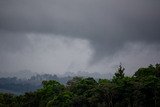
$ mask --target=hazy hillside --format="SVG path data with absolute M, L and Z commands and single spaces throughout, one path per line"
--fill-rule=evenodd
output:
M 4 92 L 16 94 L 24 94 L 26 92 L 32 92 L 42 87 L 42 81 L 47 80 L 55 80 L 63 84 L 65 84 L 69 79 L 70 81 L 71 77 L 58 77 L 55 75 L 46 74 L 40 75 L 36 74 L 38 75 L 32 76 L 30 77 L 32 78 L 26 79 L 27 78 L 21 79 L 20 79 L 16 77 L 10 77 L 4 78 L 0 78 L 0 92 Z
M 66 84 L 68 80 L 73 79 L 71 78 L 77 76 L 82 77 L 92 77 L 96 79 L 97 81 L 100 78 L 104 78 L 111 79 L 113 76 L 114 75 L 110 73 L 106 74 L 96 73 L 97 72 L 91 73 L 83 71 L 80 71 L 76 73 L 68 72 L 65 73 L 61 75 L 57 76 L 58 75 L 44 74 L 39 74 L 32 72 L 28 70 L 25 70 L 21 71 L 12 73 L 6 72 L 1 72 L 0 85 L 0 92 L 7 92 L 17 94 L 22 94 L 26 92 L 35 91 L 37 89 L 41 88 L 42 86 L 41 82 L 45 80 L 55 80 L 61 83 L 62 84 Z

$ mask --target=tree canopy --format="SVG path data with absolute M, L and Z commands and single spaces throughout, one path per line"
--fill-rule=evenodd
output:
M 103 79 L 95 80 L 94 78 L 90 77 L 86 78 L 80 77 L 75 77 L 72 79 L 68 81 L 66 85 L 60 83 L 54 80 L 42 81 L 43 86 L 42 88 L 37 90 L 34 92 L 29 92 L 22 95 L 17 96 L 12 94 L 2 93 L 0 95 L 0 107 L 159 107 L 160 105 L 160 64 L 156 64 L 155 66 L 151 65 L 145 68 L 141 68 L 137 70 L 133 76 L 129 77 L 124 75 L 124 69 L 121 64 L 118 69 L 113 78 L 114 79 L 107 80 L 109 79 Z

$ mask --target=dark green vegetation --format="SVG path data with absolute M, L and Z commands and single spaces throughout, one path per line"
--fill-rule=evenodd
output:
M 92 78 L 88 77 L 90 78 L 75 77 L 67 82 L 67 85 L 60 84 L 59 82 L 52 80 L 46 81 L 42 81 L 43 87 L 34 92 L 25 93 L 24 95 L 17 96 L 10 94 L 0 94 L 0 107 L 160 107 L 160 64 L 156 64 L 155 66 L 151 65 L 149 67 L 145 68 L 140 68 L 132 77 L 128 77 L 124 75 L 124 68 L 120 65 L 112 80 L 102 79 L 98 79 L 100 80 L 96 81 Z

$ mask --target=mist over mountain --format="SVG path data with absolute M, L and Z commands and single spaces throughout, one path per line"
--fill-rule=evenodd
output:
M 83 71 L 79 71 L 75 73 L 73 72 L 66 72 L 63 74 L 61 75 L 64 76 L 70 76 L 75 77 L 76 76 L 83 77 L 87 77 L 100 78 L 104 78 L 111 79 L 113 77 L 114 73 L 105 73 L 91 72 Z
M 0 107 L 51 107 L 55 106 L 60 107 L 160 107 L 160 63 L 160 36 L 160 0 L 0 0 Z M 20 94 L 24 94 L 19 96 L 15 96 L 9 93 Z
M 111 79 L 113 76 L 114 72 L 112 73 L 107 73 L 91 72 L 83 71 L 80 71 L 76 72 L 66 72 L 62 74 L 56 74 L 52 73 L 49 75 L 56 75 L 60 77 L 65 77 L 69 76 L 73 77 L 77 76 L 88 77 L 100 78 L 104 78 Z M 0 78 L 6 77 L 4 78 L 9 77 L 16 77 L 20 79 L 28 79 L 32 77 L 32 76 L 41 75 L 48 74 L 44 72 L 41 73 L 33 72 L 30 70 L 22 70 L 15 72 L 10 72 L 12 73 L 4 71 L 0 71 L 0 75 L 1 73 Z
M 27 79 L 28 78 L 24 78 L 14 77 L 16 76 L 12 77 L 1 77 L 0 80 L 0 92 L 7 93 L 19 94 L 23 94 L 27 92 L 33 92 L 38 89 L 42 87 L 42 81 L 56 80 L 57 81 L 63 84 L 66 84 L 68 80 L 69 82 L 69 80 L 73 78 L 68 76 L 66 77 L 58 77 L 57 75 L 45 74 L 37 74 L 33 76 L 31 76 L 31 77 Z
M 1 76 L 0 74 L 0 78 L 5 77 L 16 77 L 22 79 L 28 79 L 32 77 L 30 76 L 33 76 L 37 74 L 38 73 L 33 72 L 29 70 L 22 70 L 15 72 L 1 71 L 0 72 Z
M 32 92 L 42 87 L 42 81 L 55 80 L 63 84 L 65 84 L 74 77 L 92 77 L 96 79 L 103 78 L 111 79 L 113 76 L 113 74 L 104 74 L 93 72 L 95 73 L 84 72 L 86 71 L 80 71 L 76 73 L 71 72 L 67 72 L 61 75 L 51 74 L 39 73 L 35 73 L 29 70 L 24 70 L 16 72 L 12 73 L 5 72 L 1 72 L 2 75 L 0 77 L 0 92 L 10 93 L 19 94 L 24 94 L 26 92 Z

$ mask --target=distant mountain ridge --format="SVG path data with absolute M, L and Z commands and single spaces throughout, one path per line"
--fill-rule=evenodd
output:
M 54 74 L 55 75 L 49 74 L 37 74 L 32 72 L 28 70 L 25 70 L 14 73 L 10 73 L 10 75 L 6 73 L 7 74 L 2 74 L 0 80 L 0 92 L 5 92 L 17 94 L 24 94 L 26 92 L 32 92 L 42 87 L 42 81 L 47 80 L 55 80 L 61 83 L 61 84 L 65 84 L 74 77 L 76 76 L 83 77 L 94 77 L 96 79 L 101 78 L 105 78 L 110 79 L 112 78 L 112 74 L 104 74 L 96 73 L 91 73 L 83 71 L 80 71 L 76 73 L 68 72 L 62 75 L 58 75 L 58 76 Z M 2 77 L 3 76 L 5 77 Z
M 57 75 L 45 74 L 39 75 L 41 74 L 36 74 L 38 75 L 32 76 L 32 77 L 28 79 L 24 78 L 22 79 L 15 77 L 6 77 L 0 78 L 0 92 L 4 92 L 5 94 L 5 92 L 17 94 L 24 94 L 26 92 L 32 92 L 42 87 L 42 81 L 47 80 L 55 80 L 63 84 L 66 84 L 67 81 L 73 78 L 71 77 L 58 77 Z
M 78 76 L 86 77 L 101 78 L 105 78 L 110 79 L 112 78 L 114 74 L 110 73 L 106 73 L 92 72 L 83 71 L 80 71 L 76 72 L 66 72 L 60 75 L 56 75 L 60 77 L 65 77 L 69 76 L 73 77 Z M 47 73 L 39 73 L 33 72 L 30 70 L 19 70 L 21 71 L 14 72 L 0 71 L 0 78 L 5 77 L 5 78 L 8 77 L 16 77 L 22 79 L 29 79 L 33 76 L 39 75 L 43 75 Z M 53 75 L 55 74 L 51 74 L 49 75 Z
M 80 76 L 85 77 L 101 78 L 104 79 L 104 78 L 111 79 L 112 78 L 114 74 L 110 73 L 103 73 L 93 72 L 79 71 L 76 73 L 70 72 L 66 72 L 61 76 L 72 76 L 73 77 L 78 76 L 82 77 Z

